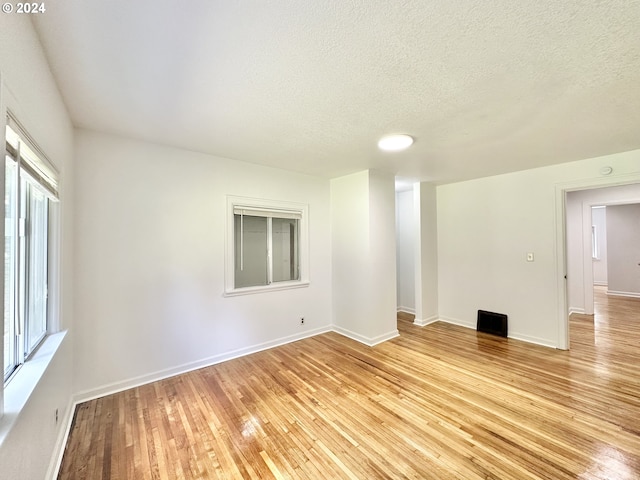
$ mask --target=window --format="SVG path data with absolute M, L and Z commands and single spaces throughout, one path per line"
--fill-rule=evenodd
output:
M 7 122 L 5 138 L 6 142 L 5 173 L 5 206 L 4 325 L 4 376 L 5 382 L 12 374 L 35 350 L 44 339 L 48 330 L 48 299 L 50 210 L 57 198 L 57 176 L 55 171 L 15 120 L 10 117 Z
M 228 236 L 226 294 L 230 295 L 268 290 L 299 287 L 308 285 L 307 270 L 306 229 L 307 209 L 305 205 L 233 197 L 229 197 L 228 202 L 231 235 Z

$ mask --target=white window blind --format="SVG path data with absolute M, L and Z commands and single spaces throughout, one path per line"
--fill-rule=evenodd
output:
M 273 218 L 294 219 L 300 220 L 302 218 L 302 214 L 298 211 L 271 209 L 262 209 L 254 207 L 245 207 L 236 205 L 233 212 L 235 215 L 250 216 Z
M 27 171 L 37 182 L 56 198 L 58 198 L 59 177 L 58 172 L 54 165 L 50 162 L 46 156 L 38 147 L 18 121 L 10 114 L 10 113 L 7 115 L 6 138 L 6 146 L 8 154 L 20 164 L 20 169 Z

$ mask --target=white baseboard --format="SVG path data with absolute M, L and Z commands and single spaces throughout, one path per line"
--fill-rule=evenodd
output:
M 331 326 L 311 330 L 298 334 L 285 337 L 272 341 L 210 357 L 176 367 L 133 378 L 119 382 L 115 382 L 104 386 L 74 394 L 63 420 L 66 426 L 60 431 L 50 463 L 46 478 L 52 480 L 57 478 L 70 432 L 76 409 L 78 405 L 87 401 L 126 390 L 198 369 L 261 351 L 334 330 Z
M 332 331 L 332 326 L 326 326 L 267 342 L 213 356 L 178 366 L 158 371 L 152 373 L 105 385 L 104 386 L 80 392 L 74 395 L 74 401 L 76 404 L 105 396 L 178 375 L 240 357 L 265 350 L 327 332 Z
M 415 315 L 415 309 L 410 307 L 400 306 L 397 307 L 397 312 L 401 312 L 410 314 Z
M 52 480 L 57 480 L 65 449 L 70 432 L 77 404 L 70 399 L 64 416 L 61 420 L 63 426 L 60 430 L 54 446 L 53 454 L 51 458 L 48 470 L 45 478 Z
M 46 478 L 53 480 L 57 478 L 70 432 L 76 409 L 79 404 L 98 398 L 178 375 L 240 357 L 331 331 L 344 335 L 368 346 L 374 346 L 400 335 L 397 329 L 378 336 L 369 338 L 336 326 L 328 326 L 285 337 L 253 346 L 228 352 L 178 366 L 106 385 L 74 394 L 67 409 L 64 420 L 66 426 L 61 430 L 57 440 Z
M 558 349 L 557 343 L 549 340 L 516 333 L 515 334 L 509 333 L 509 338 L 512 339 L 517 340 L 550 348 Z
M 53 480 L 57 478 L 72 425 L 77 406 L 84 402 L 177 375 L 268 349 L 327 332 L 333 331 L 371 347 L 399 336 L 397 329 L 375 337 L 365 337 L 349 330 L 334 325 L 320 328 L 289 336 L 268 342 L 210 357 L 178 366 L 125 380 L 75 394 L 68 405 L 63 420 L 65 427 L 60 430 L 47 473 L 47 479 Z M 413 323 L 423 326 L 440 321 L 468 328 L 475 329 L 475 324 L 447 317 L 440 317 L 436 315 Z M 510 335 L 510 338 L 553 348 L 558 348 L 553 343 L 546 340 L 522 335 Z
M 469 322 L 456 319 L 449 317 L 440 316 L 439 319 L 440 321 L 451 324 L 461 326 L 467 328 L 476 329 L 476 323 L 474 322 Z
M 351 339 L 359 342 L 371 347 L 389 340 L 400 335 L 397 329 L 378 336 L 374 337 L 366 337 L 341 327 L 333 326 L 333 331 Z
M 228 352 L 178 366 L 158 371 L 145 375 L 132 378 L 93 389 L 80 392 L 74 395 L 73 401 L 75 405 L 91 400 L 157 381 L 230 360 L 248 355 L 310 337 L 333 331 L 353 339 L 370 347 L 399 336 L 398 330 L 394 330 L 385 334 L 374 337 L 365 337 L 349 330 L 334 326 L 328 326 L 308 331 L 303 333 L 280 338 L 272 341 Z
M 397 337 L 400 335 L 398 330 L 396 329 L 381 335 L 371 338 L 368 344 L 367 345 L 372 347 L 379 344 L 387 341 Z
M 574 314 L 578 314 L 585 315 L 585 311 L 584 308 L 580 308 L 570 307 L 569 310 L 569 315 Z
M 551 348 L 557 349 L 558 347 L 557 343 L 549 340 L 530 336 L 517 333 L 509 332 L 508 338 L 538 345 Z M 440 317 L 440 321 L 463 327 L 472 329 L 476 330 L 476 324 L 448 317 Z
M 434 323 L 440 320 L 439 319 L 438 315 L 433 315 L 425 319 L 414 319 L 413 325 L 414 324 L 418 326 L 426 326 L 433 323 Z
M 593 284 L 595 286 L 608 286 L 608 283 L 606 282 L 602 282 L 594 281 Z
M 607 295 L 614 296 L 626 297 L 631 298 L 640 298 L 640 293 L 636 292 L 631 292 L 617 291 L 607 290 Z

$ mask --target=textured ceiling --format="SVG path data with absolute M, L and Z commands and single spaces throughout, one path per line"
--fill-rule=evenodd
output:
M 541 0 L 533 2 L 462 0 L 401 1 L 377 0 L 276 1 L 152 0 L 54 0 L 45 14 L 32 17 L 73 120 L 77 126 L 330 178 L 368 168 L 381 168 L 405 177 L 443 183 L 640 148 L 640 2 L 631 0 Z M 412 149 L 395 155 L 377 151 L 376 142 L 381 134 L 406 131 L 417 139 Z

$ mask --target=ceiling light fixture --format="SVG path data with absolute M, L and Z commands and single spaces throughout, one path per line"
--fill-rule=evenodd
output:
M 400 151 L 406 149 L 412 145 L 414 141 L 413 137 L 409 135 L 405 134 L 394 134 L 383 136 L 378 142 L 378 146 L 381 150 L 386 151 Z

